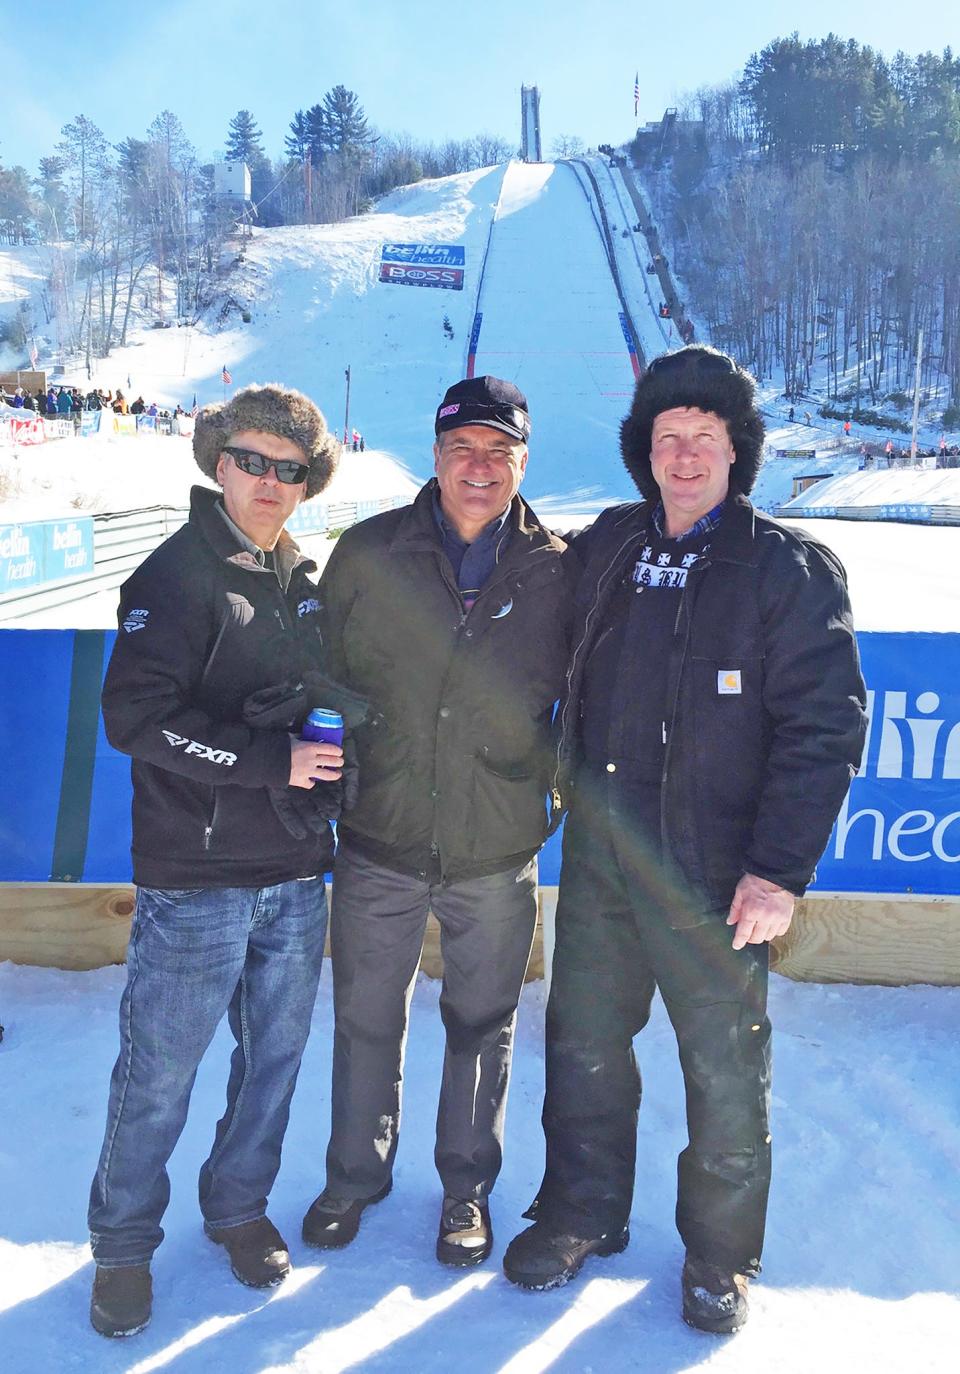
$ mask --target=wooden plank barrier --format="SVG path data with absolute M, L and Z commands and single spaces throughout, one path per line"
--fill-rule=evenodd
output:
M 0 888 L 0 961 L 70 970 L 88 970 L 124 962 L 134 908 L 135 890 L 132 885 L 109 885 L 65 883 L 1 883 Z M 442 974 L 439 927 L 432 913 L 428 919 L 420 968 L 428 977 L 439 978 Z M 542 926 L 539 919 L 526 980 L 544 977 Z
M 789 933 L 773 944 L 772 969 L 796 981 L 899 985 L 918 983 L 960 985 L 960 913 L 955 902 L 833 897 L 813 897 L 800 902 Z M 124 962 L 134 904 L 133 886 L 65 883 L 0 884 L 0 960 L 80 971 Z M 539 917 L 526 980 L 540 979 L 551 956 L 557 888 L 545 887 L 540 890 Z M 432 914 L 428 920 L 420 969 L 432 979 L 442 976 L 439 928 Z

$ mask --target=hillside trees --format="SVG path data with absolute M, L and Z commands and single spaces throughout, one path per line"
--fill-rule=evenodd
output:
M 796 34 L 775 41 L 750 59 L 739 83 L 697 92 L 686 101 L 685 116 L 702 120 L 705 153 L 698 162 L 678 149 L 668 173 L 654 180 L 658 214 L 665 225 L 672 258 L 717 341 L 765 378 L 782 369 L 787 395 L 799 396 L 809 389 L 813 376 L 853 411 L 911 386 L 919 331 L 923 331 L 922 387 L 960 399 L 960 274 L 957 270 L 960 215 L 960 66 L 948 48 L 942 55 L 898 55 L 889 63 L 870 49 L 835 37 L 802 43 Z

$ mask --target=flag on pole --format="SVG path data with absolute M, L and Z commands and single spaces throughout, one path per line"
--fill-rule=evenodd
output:
M 197 395 L 194 392 L 193 398 L 193 402 L 191 411 L 191 415 L 195 417 L 197 415 L 198 411 Z
M 232 385 L 232 377 L 225 364 L 222 368 L 222 381 L 225 386 Z
M 634 117 L 636 118 L 638 114 L 639 92 L 639 74 L 637 70 L 635 77 L 634 92 Z
M 35 343 L 31 348 L 29 356 L 32 370 L 36 370 L 38 359 L 38 351 Z

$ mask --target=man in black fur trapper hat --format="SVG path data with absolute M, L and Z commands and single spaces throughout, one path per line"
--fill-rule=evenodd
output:
M 198 416 L 193 453 L 202 472 L 220 488 L 193 487 L 189 521 L 153 552 L 122 586 L 117 638 L 103 688 L 103 717 L 110 744 L 133 757 L 133 870 L 137 899 L 120 1020 L 122 1044 L 111 1082 L 106 1135 L 90 1197 L 89 1222 L 96 1268 L 90 1312 L 95 1330 L 108 1337 L 131 1335 L 147 1324 L 151 1311 L 150 1261 L 164 1234 L 160 1224 L 170 1194 L 166 1165 L 183 1128 L 197 1067 L 225 1013 L 235 1039 L 225 1112 L 200 1175 L 200 1205 L 207 1235 L 226 1249 L 235 1277 L 255 1288 L 282 1282 L 291 1268 L 286 1243 L 265 1213 L 315 999 L 326 930 L 324 872 L 333 866 L 332 820 L 339 812 L 340 747 L 299 740 L 300 723 L 312 706 L 348 708 L 321 671 L 316 564 L 302 556 L 283 526 L 300 504 L 327 486 L 340 452 L 315 404 L 298 392 L 271 384 L 244 388 L 226 405 L 209 406 Z
M 680 1157 L 677 1225 L 687 1251 L 682 1283 L 684 1320 L 706 1332 L 731 1333 L 746 1321 L 748 1279 L 759 1272 L 770 1174 L 770 1026 L 766 1013 L 768 941 L 785 932 L 827 841 L 863 748 L 865 698 L 842 566 L 826 547 L 756 511 L 748 498 L 760 464 L 764 431 L 751 377 L 729 356 L 695 345 L 655 359 L 639 380 L 622 432 L 623 461 L 645 499 L 607 510 L 574 544 L 585 565 L 575 607 L 574 650 L 561 717 L 560 775 L 568 800 L 546 1046 L 546 1172 L 526 1230 L 513 1240 L 503 1260 L 507 1278 L 529 1289 L 551 1288 L 573 1277 L 588 1256 L 618 1253 L 628 1243 L 641 1082 L 631 1046 L 659 987 L 677 1036 L 686 1089 L 689 1142 Z

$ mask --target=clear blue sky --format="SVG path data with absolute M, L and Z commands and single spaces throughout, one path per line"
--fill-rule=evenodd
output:
M 111 143 L 138 136 L 164 107 L 175 112 L 204 160 L 223 145 L 228 120 L 240 107 L 252 110 L 271 156 L 279 155 L 290 118 L 339 82 L 356 91 L 371 123 L 379 129 L 439 141 L 487 130 L 519 145 L 519 90 L 522 83 L 539 85 L 544 153 L 559 134 L 578 135 L 588 144 L 625 141 L 633 132 L 633 74 L 640 69 L 640 122 L 656 118 L 684 92 L 729 79 L 767 42 L 798 29 L 802 38 L 820 38 L 830 32 L 868 44 L 886 54 L 940 51 L 957 35 L 945 0 L 915 0 L 895 6 L 888 0 L 771 0 L 766 4 L 730 5 L 717 0 L 670 0 L 658 5 L 621 1 L 495 0 L 473 5 L 389 0 L 228 0 L 157 0 L 141 9 L 125 0 L 78 0 L 70 6 L 38 0 L 26 5 L 0 0 L 5 55 L 0 104 L 0 163 L 36 169 L 38 158 L 54 149 L 62 125 L 81 112 L 100 126 Z

